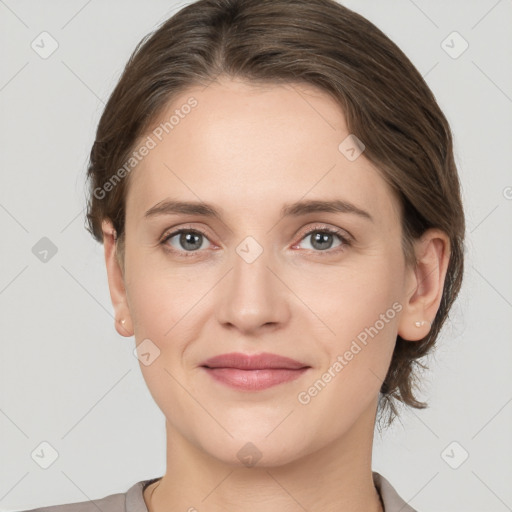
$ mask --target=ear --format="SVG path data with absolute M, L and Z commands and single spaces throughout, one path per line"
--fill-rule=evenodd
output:
M 110 220 L 102 220 L 103 241 L 105 256 L 106 268 L 111 299 L 115 312 L 115 327 L 118 333 L 122 336 L 128 337 L 133 336 L 133 325 L 128 306 L 123 273 L 116 256 L 117 244 L 116 246 L 115 230 Z
M 438 310 L 442 297 L 444 284 L 450 256 L 450 240 L 447 234 L 442 230 L 431 228 L 425 232 L 421 238 L 413 243 L 416 260 L 415 266 L 407 269 L 407 277 L 405 281 L 403 308 L 398 327 L 398 334 L 405 340 L 416 341 L 425 337 L 429 331 Z

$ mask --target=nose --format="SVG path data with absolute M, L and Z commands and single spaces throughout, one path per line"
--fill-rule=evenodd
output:
M 290 313 L 290 292 L 283 282 L 275 268 L 277 264 L 265 249 L 254 261 L 244 257 L 235 251 L 232 260 L 232 269 L 217 290 L 218 296 L 216 301 L 217 307 L 216 314 L 218 322 L 229 329 L 235 329 L 244 334 L 256 334 L 262 330 L 273 330 L 281 328 L 289 321 Z

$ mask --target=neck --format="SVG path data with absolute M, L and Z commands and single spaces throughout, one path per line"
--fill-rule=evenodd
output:
M 167 512 L 174 510 L 221 512 L 228 510 L 243 510 L 247 512 L 295 512 L 299 510 L 330 512 L 384 512 L 379 495 L 373 484 L 371 464 L 376 407 L 374 402 L 371 407 L 345 435 L 326 445 L 322 448 L 284 465 L 269 467 L 262 466 L 244 467 L 231 465 L 212 457 L 192 444 L 167 422 L 167 469 L 164 476 L 145 490 L 144 497 L 149 512 Z

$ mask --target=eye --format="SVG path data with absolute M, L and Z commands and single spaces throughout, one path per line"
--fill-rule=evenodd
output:
M 165 249 L 179 256 L 188 257 L 197 255 L 193 253 L 201 253 L 200 250 L 208 247 L 208 243 L 211 245 L 207 235 L 197 228 L 181 228 L 170 233 L 165 234 L 160 242 Z M 314 227 L 302 235 L 301 241 L 309 239 L 309 243 L 310 247 L 305 247 L 306 250 L 315 252 L 316 254 L 329 255 L 345 250 L 350 244 L 349 236 L 342 230 L 328 227 L 323 225 Z M 298 249 L 300 243 L 291 246 Z M 339 244 L 333 246 L 337 237 Z
M 193 253 L 205 248 L 205 242 L 209 242 L 206 234 L 197 229 L 182 228 L 165 235 L 161 242 L 160 242 L 166 249 L 176 253 L 179 255 L 188 256 L 188 254 L 179 254 L 182 253 Z
M 345 232 L 339 229 L 335 229 L 324 226 L 315 226 L 314 228 L 309 230 L 302 236 L 301 240 L 310 240 L 309 245 L 311 246 L 304 249 L 308 250 L 312 250 L 316 252 L 332 254 L 343 250 L 351 244 L 347 236 L 345 236 Z M 338 239 L 339 243 L 335 245 L 333 251 L 332 249 L 336 238 Z M 292 248 L 297 248 L 300 244 L 295 244 Z

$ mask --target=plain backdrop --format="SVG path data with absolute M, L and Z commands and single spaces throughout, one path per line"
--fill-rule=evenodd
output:
M 165 468 L 164 418 L 150 396 L 133 353 L 134 338 L 123 338 L 115 332 L 102 248 L 84 229 L 84 185 L 87 160 L 100 114 L 131 52 L 141 38 L 185 4 L 169 0 L 49 0 L 45 1 L 1 0 L 0 5 L 1 64 L 0 69 L 0 228 L 2 237 L 0 271 L 1 352 L 0 357 L 0 511 L 11 511 L 98 498 L 117 492 L 125 492 L 135 481 L 163 475 Z M 421 398 L 429 401 L 429 409 L 406 411 L 389 431 L 375 437 L 373 468 L 383 474 L 410 505 L 422 512 L 504 512 L 512 509 L 512 325 L 512 137 L 512 0 L 350 0 L 342 3 L 369 18 L 403 49 L 427 81 L 452 126 L 468 224 L 465 284 L 425 375 Z M 37 461 L 37 452 L 53 453 L 45 442 L 55 448 L 58 458 L 45 470 Z M 46 52 L 59 45 L 46 59 L 30 46 L 44 36 Z M 40 248 L 48 250 L 47 261 L 41 261 Z

